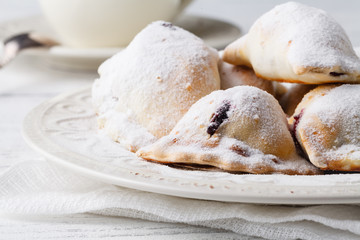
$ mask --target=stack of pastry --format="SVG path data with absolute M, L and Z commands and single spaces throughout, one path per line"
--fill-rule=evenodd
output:
M 297 3 L 291 2 L 276 7 L 258 19 L 247 34 L 228 46 L 219 54 L 194 35 L 169 23 L 159 21 L 151 24 L 138 34 L 126 49 L 105 62 L 99 69 L 100 77 L 93 85 L 93 101 L 98 117 L 99 127 L 115 140 L 145 160 L 167 164 L 179 164 L 201 167 L 210 166 L 230 172 L 301 174 L 321 174 L 323 170 L 360 171 L 360 84 L 360 61 L 343 29 L 328 15 L 323 11 Z M 298 83 L 288 90 L 280 82 Z

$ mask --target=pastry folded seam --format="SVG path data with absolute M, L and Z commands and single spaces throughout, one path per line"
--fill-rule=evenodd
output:
M 356 83 L 360 82 L 360 60 L 353 49 L 350 41 L 343 28 L 330 16 L 322 10 L 306 6 L 302 4 L 294 2 L 291 2 L 279 5 L 263 15 L 253 24 L 248 33 L 225 48 L 223 56 L 223 60 L 229 63 L 237 65 L 245 65 L 253 68 L 257 76 L 269 80 L 296 83 L 318 84 L 339 82 L 348 83 Z
M 286 121 L 286 118 L 275 98 L 271 95 L 257 88 L 248 86 L 240 86 L 224 90 L 216 91 L 204 97 L 194 104 L 169 134 L 161 138 L 154 143 L 139 149 L 135 154 L 144 159 L 165 164 L 174 163 L 209 165 L 230 172 L 242 172 L 262 174 L 276 173 L 291 174 L 320 174 L 321 172 L 309 162 L 298 155 Z

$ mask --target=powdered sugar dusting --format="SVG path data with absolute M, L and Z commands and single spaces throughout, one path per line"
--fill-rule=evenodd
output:
M 350 41 L 342 27 L 329 15 L 325 11 L 294 2 L 290 2 L 278 6 L 261 17 L 261 24 L 264 30 L 280 36 L 279 38 L 285 46 L 289 45 L 288 58 L 291 64 L 305 67 L 309 66 L 323 68 L 330 68 L 339 65 L 342 71 L 348 71 L 352 72 L 360 69 L 360 62 L 353 49 Z
M 43 142 L 40 146 L 45 147 L 47 142 L 52 146 L 57 145 L 61 152 L 52 151 L 53 154 L 58 153 L 59 158 L 63 158 L 63 161 L 82 167 L 99 174 L 123 181 L 137 181 L 144 184 L 155 183 L 160 187 L 166 186 L 181 191 L 195 187 L 197 191 L 203 191 L 206 187 L 210 192 L 222 195 L 231 193 L 247 193 L 250 197 L 254 194 L 268 195 L 288 192 L 290 202 L 298 197 L 318 196 L 324 199 L 324 193 L 330 193 L 336 197 L 351 193 L 358 188 L 360 181 L 359 174 L 337 174 L 314 176 L 291 176 L 279 174 L 270 175 L 238 174 L 231 174 L 226 172 L 198 171 L 181 170 L 169 167 L 165 165 L 148 162 L 138 158 L 133 154 L 97 131 L 96 120 L 91 104 L 88 100 L 90 96 L 89 92 L 80 91 L 70 97 L 58 98 L 48 102 L 41 108 L 36 108 L 33 116 L 37 116 L 42 128 L 30 128 L 38 133 Z M 258 191 L 258 187 L 262 187 L 268 191 Z M 274 188 L 277 186 L 289 186 L 289 188 Z M 65 158 L 60 154 L 65 154 L 72 157 Z M 136 178 L 126 177 L 129 173 Z M 214 185 L 214 189 L 209 188 L 210 183 Z M 172 185 L 160 185 L 165 182 Z M 338 188 L 346 190 L 338 192 Z M 76 108 L 80 111 L 72 111 Z M 229 200 L 226 196 L 223 200 Z M 295 188 L 297 186 L 306 188 Z M 352 186 L 352 189 L 346 188 Z M 31 121 L 34 123 L 39 121 Z
M 257 76 L 268 80 L 288 82 L 313 84 L 332 83 L 352 83 L 360 81 L 360 59 L 356 55 L 353 49 L 350 41 L 343 29 L 335 20 L 322 10 L 306 6 L 302 4 L 293 2 L 289 2 L 278 6 L 261 16 L 252 26 L 248 33 L 225 48 L 223 57 L 224 61 L 237 65 L 245 65 L 253 68 Z
M 323 157 L 329 160 L 347 159 L 360 162 L 360 85 L 341 85 L 330 90 L 326 95 L 317 97 L 316 101 L 313 101 L 311 105 L 304 110 L 307 115 L 317 116 L 318 118 L 328 131 L 327 134 L 334 137 L 331 138 L 330 146 L 323 146 L 325 136 L 321 136 L 315 133 L 319 130 L 310 126 L 304 131 L 307 131 L 309 136 L 312 136 L 311 143 Z M 305 127 L 312 121 L 311 118 L 304 118 L 303 122 L 299 122 Z
M 242 171 L 256 173 L 285 172 L 301 174 L 306 174 L 317 172 L 316 168 L 305 160 L 296 155 L 294 143 L 288 130 L 285 116 L 276 100 L 269 94 L 255 87 L 245 86 L 241 86 L 222 91 L 216 91 L 204 97 L 194 104 L 169 134 L 156 142 L 139 150 L 138 154 L 146 159 L 153 159 L 154 161 L 175 162 L 189 161 L 191 163 L 210 164 L 231 171 Z M 226 110 L 226 116 L 216 129 L 213 134 L 209 134 L 207 130 L 220 108 Z M 149 157 L 149 153 L 154 155 Z
M 193 103 L 203 96 L 220 88 L 220 83 L 217 68 L 218 55 L 214 49 L 207 47 L 201 39 L 189 32 L 166 22 L 160 21 L 151 24 L 137 35 L 127 48 L 102 64 L 99 69 L 100 77 L 93 86 L 93 101 L 99 115 L 106 114 L 106 117 L 112 118 L 111 111 L 120 112 L 128 116 L 131 110 L 131 119 L 122 124 L 132 121 L 146 130 L 145 134 L 151 134 L 157 138 L 165 135 L 170 132 L 177 122 Z M 131 127 L 122 135 L 132 139 Z M 131 142 L 135 142 L 134 138 Z
M 145 146 L 150 144 L 156 141 L 156 138 L 143 127 L 139 125 L 134 121 L 132 121 L 132 116 L 128 113 L 129 114 L 119 112 L 112 110 L 107 111 L 99 117 L 98 116 L 98 121 L 103 128 L 104 131 L 108 133 L 113 140 L 118 142 L 125 147 L 130 150 L 135 152 L 138 146 Z

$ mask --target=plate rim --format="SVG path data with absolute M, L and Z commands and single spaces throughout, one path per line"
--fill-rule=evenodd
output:
M 97 179 L 97 180 L 119 186 L 150 192 L 180 197 L 228 202 L 271 204 L 301 205 L 318 204 L 349 204 L 360 203 L 360 181 L 352 184 L 344 184 L 333 186 L 331 194 L 320 186 L 306 186 L 304 191 L 304 186 L 290 186 L 276 185 L 262 182 L 246 183 L 236 183 L 228 184 L 228 188 L 224 188 L 223 180 L 218 181 L 210 180 L 203 181 L 196 179 L 196 182 L 204 187 L 199 188 L 189 185 L 178 185 L 170 184 L 174 181 L 178 181 L 179 177 L 172 178 L 168 176 L 157 176 L 165 179 L 162 183 L 147 179 L 148 170 L 144 172 L 139 171 L 135 172 L 131 172 L 131 170 L 118 167 L 115 170 L 121 170 L 124 177 L 116 176 L 90 169 L 82 162 L 75 164 L 74 161 L 82 161 L 82 156 L 59 145 L 47 138 L 45 133 L 41 131 L 39 126 L 41 118 L 49 108 L 59 102 L 63 101 L 73 95 L 87 92 L 91 90 L 87 86 L 86 88 L 74 90 L 57 96 L 42 103 L 29 112 L 24 119 L 22 129 L 22 133 L 23 137 L 29 146 L 52 162 L 67 168 L 73 170 L 81 175 Z M 273 190 L 265 196 L 262 192 L 267 190 L 270 186 Z M 190 179 L 180 179 L 186 183 Z M 68 160 L 67 157 L 76 159 Z M 308 178 L 312 176 L 300 176 Z M 335 191 L 339 194 L 334 196 Z M 262 175 L 268 177 L 273 175 Z M 344 189 L 350 190 L 347 193 Z

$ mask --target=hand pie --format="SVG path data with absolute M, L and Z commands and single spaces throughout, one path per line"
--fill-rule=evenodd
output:
M 354 51 L 350 41 L 342 27 L 331 17 L 325 11 L 294 2 L 290 2 L 278 6 L 263 15 L 254 23 L 249 32 L 238 40 L 226 47 L 223 57 L 224 61 L 236 65 L 245 65 L 253 68 L 257 76 L 265 79 L 288 82 L 315 84 L 338 82 L 360 82 L 360 61 Z
M 279 102 L 284 111 L 288 116 L 292 116 L 297 106 L 301 101 L 305 94 L 312 90 L 313 89 L 319 85 L 305 84 L 292 84 L 292 86 L 288 89 L 286 93 L 285 93 L 279 98 Z
M 154 143 L 138 150 L 137 155 L 147 160 L 163 163 L 180 163 L 210 165 L 231 172 L 266 173 L 305 174 L 314 174 L 319 173 L 318 169 L 306 160 L 297 155 L 294 143 L 287 124 L 285 115 L 275 98 L 264 91 L 254 87 L 246 86 L 240 86 L 225 90 L 215 91 L 196 102 L 177 124 L 171 132 Z
M 215 90 L 220 89 L 220 83 L 217 65 L 218 59 L 217 51 L 205 45 L 203 41 L 191 33 L 167 22 L 159 21 L 149 25 L 135 37 L 128 47 L 101 65 L 99 69 L 100 78 L 95 81 L 92 91 L 93 103 L 97 112 L 100 128 L 104 128 L 105 132 L 115 140 L 126 146 L 131 151 L 135 151 L 140 147 L 152 143 L 158 138 L 168 134 L 178 121 L 197 100 Z
M 360 171 L 360 85 L 325 85 L 318 87 L 307 94 L 298 106 L 294 114 L 289 120 L 297 140 L 314 165 L 324 170 L 351 171 Z

